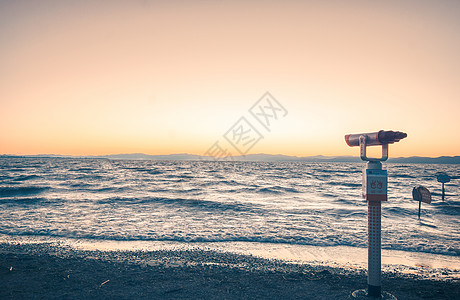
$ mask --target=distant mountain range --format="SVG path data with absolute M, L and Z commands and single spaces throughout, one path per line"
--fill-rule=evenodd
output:
M 212 157 L 189 154 L 184 153 L 182 154 L 158 155 L 151 155 L 140 153 L 133 153 L 131 154 L 118 154 L 99 156 L 70 156 L 50 154 L 32 155 L 17 156 L 13 155 L 0 155 L 0 157 L 50 157 L 73 158 L 93 158 L 139 160 L 184 160 L 188 161 L 195 160 L 219 160 Z M 266 161 L 270 162 L 279 161 L 291 161 L 314 162 L 361 162 L 361 158 L 354 156 L 312 156 L 302 157 L 282 155 L 260 154 L 250 154 L 242 156 L 234 156 L 233 161 Z M 443 156 L 434 158 L 413 156 L 413 157 L 390 158 L 387 162 L 394 163 L 416 163 L 439 164 L 460 164 L 460 156 Z

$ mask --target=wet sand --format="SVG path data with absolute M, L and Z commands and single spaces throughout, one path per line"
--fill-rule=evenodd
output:
M 295 263 L 289 263 L 284 261 L 218 251 L 198 249 L 192 250 L 118 251 L 80 250 L 64 245 L 57 245 L 45 243 L 29 244 L 17 244 L 1 243 L 0 248 L 0 278 L 2 285 L 0 292 L 0 299 L 42 298 L 77 299 L 87 298 L 108 299 L 131 299 L 135 298 L 164 299 L 349 299 L 352 291 L 366 287 L 366 272 L 364 268 L 347 268 Z M 400 299 L 460 299 L 460 280 L 454 279 L 427 278 L 416 274 L 388 270 L 383 273 L 383 289 Z

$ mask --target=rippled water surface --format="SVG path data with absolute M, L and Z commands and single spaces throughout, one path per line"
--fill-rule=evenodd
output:
M 242 241 L 332 246 L 340 245 L 366 247 L 367 233 L 367 204 L 361 197 L 361 169 L 363 164 L 348 163 L 254 162 L 145 161 L 90 159 L 32 158 L 0 158 L 0 234 L 12 236 L 26 235 L 113 240 L 145 240 L 197 242 Z M 383 248 L 455 255 L 460 255 L 460 205 L 458 184 L 459 170 L 458 165 L 388 164 L 389 182 L 389 201 L 383 204 L 382 231 Z M 433 204 L 422 204 L 422 222 L 417 219 L 418 202 L 412 201 L 412 188 L 416 185 L 425 185 L 433 194 Z M 433 174 L 443 170 L 455 178 L 446 185 L 447 199 L 441 202 L 440 185 Z

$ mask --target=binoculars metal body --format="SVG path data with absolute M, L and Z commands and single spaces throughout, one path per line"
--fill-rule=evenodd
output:
M 371 133 L 351 134 L 345 135 L 345 140 L 347 144 L 351 147 L 360 146 L 360 156 L 363 161 L 386 161 L 388 158 L 388 145 L 399 141 L 407 136 L 407 134 L 402 132 L 396 131 L 389 131 L 379 130 L 381 131 Z M 382 158 L 371 158 L 367 157 L 366 152 L 366 146 L 374 146 L 377 145 L 382 145 Z
M 360 146 L 360 142 L 359 140 L 361 136 L 365 136 L 365 141 L 367 146 L 381 145 L 386 144 L 391 144 L 399 141 L 407 136 L 407 134 L 402 132 L 396 131 L 389 131 L 379 130 L 381 131 L 371 133 L 351 134 L 346 135 L 345 138 L 346 143 L 351 147 L 356 146 Z

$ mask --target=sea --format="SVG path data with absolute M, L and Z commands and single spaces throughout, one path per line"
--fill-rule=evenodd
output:
M 293 245 L 367 247 L 367 202 L 361 197 L 362 173 L 363 163 L 256 162 L 119 160 L 76 158 L 22 158 L 0 157 L 0 236 L 5 237 L 46 237 L 79 240 L 126 241 L 172 241 L 186 243 L 245 242 Z M 456 256 L 460 256 L 460 204 L 458 182 L 460 171 L 459 165 L 425 164 L 389 164 L 383 164 L 388 172 L 388 200 L 382 204 L 382 248 L 386 249 Z M 432 194 L 432 204 L 421 203 L 421 220 L 417 217 L 419 203 L 412 199 L 412 188 L 419 185 L 426 187 Z M 436 172 L 445 172 L 453 178 L 446 186 L 446 199 L 441 201 L 441 184 L 436 179 Z

